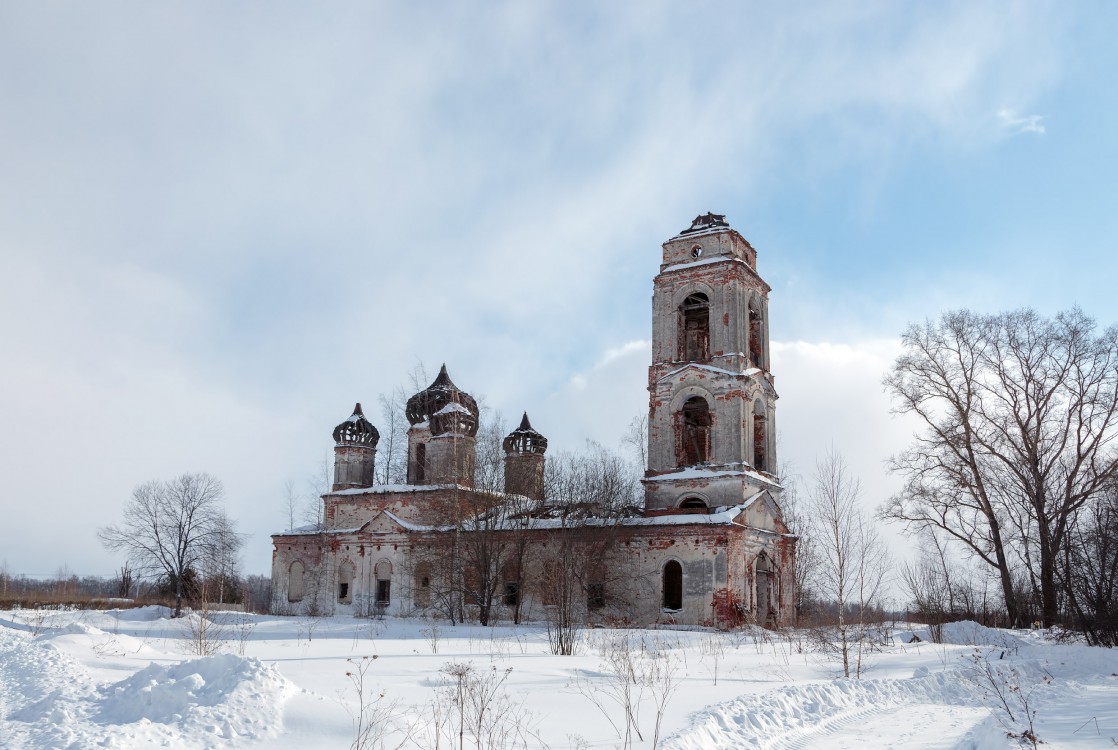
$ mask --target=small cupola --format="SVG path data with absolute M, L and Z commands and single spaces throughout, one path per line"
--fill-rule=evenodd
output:
M 363 413 L 360 403 L 356 403 L 352 416 L 335 427 L 332 434 L 335 442 L 334 453 L 334 480 L 331 491 L 365 488 L 373 486 L 375 479 L 375 463 L 376 449 L 380 436 L 375 426 L 367 420 Z
M 504 484 L 506 494 L 523 496 L 536 500 L 543 500 L 544 496 L 545 456 L 548 440 L 533 428 L 525 412 L 519 427 L 506 436 L 503 442 L 504 453 Z
M 503 439 L 503 448 L 506 454 L 517 455 L 533 454 L 541 455 L 546 452 L 548 442 L 547 438 L 532 428 L 526 411 L 519 426 Z
M 349 445 L 366 446 L 375 449 L 380 437 L 379 433 L 375 426 L 369 422 L 363 413 L 361 404 L 357 403 L 351 416 L 343 422 L 335 427 L 332 434 L 336 445 Z

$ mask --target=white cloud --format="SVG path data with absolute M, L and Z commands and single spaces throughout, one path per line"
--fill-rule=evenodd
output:
M 1002 108 L 998 113 L 998 117 L 1001 127 L 1012 134 L 1031 133 L 1042 135 L 1046 133 L 1046 128 L 1041 122 L 1045 117 L 1036 114 L 1024 116 L 1018 116 L 1013 110 Z
M 0 33 L 0 68 L 21 72 L 0 81 L 0 320 L 5 366 L 0 374 L 0 445 L 11 463 L 9 499 L 33 498 L 76 524 L 61 535 L 29 515 L 20 519 L 20 554 L 5 552 L 16 570 L 52 570 L 64 561 L 82 573 L 112 570 L 112 560 L 91 541 L 96 519 L 110 520 L 133 484 L 181 470 L 221 473 L 257 536 L 246 570 L 267 570 L 266 528 L 279 526 L 282 481 L 304 474 L 329 447 L 329 430 L 353 404 L 391 390 L 418 361 L 448 364 L 456 381 L 510 415 L 527 408 L 540 431 L 571 447 L 588 437 L 614 445 L 631 418 L 645 409 L 650 289 L 662 242 L 700 211 L 741 212 L 787 174 L 789 134 L 816 133 L 796 177 L 810 182 L 812 171 L 882 159 L 916 132 L 967 140 L 990 100 L 1030 103 L 1051 79 L 1058 44 L 1048 8 L 960 2 L 925 12 L 885 1 L 847 6 L 822 3 L 792 13 L 749 4 L 699 10 L 670 4 L 571 6 L 350 6 L 347 12 L 222 10 L 218 19 L 204 6 L 76 9 L 27 4 L 6 14 Z M 784 435 L 821 435 L 820 418 L 855 452 L 877 437 L 848 433 L 882 405 L 852 379 L 875 362 L 833 348 L 797 349 L 785 348 Z M 837 384 L 812 382 L 821 375 L 851 378 L 841 404 L 816 398 Z M 81 451 L 58 448 L 56 424 L 81 431 Z M 694 13 L 713 13 L 720 23 L 704 25 L 700 44 L 687 33 Z M 811 440 L 782 448 L 786 455 L 815 455 Z M 147 429 L 158 416 L 172 422 L 166 431 Z M 0 535 L 0 548 L 13 551 L 18 540 Z

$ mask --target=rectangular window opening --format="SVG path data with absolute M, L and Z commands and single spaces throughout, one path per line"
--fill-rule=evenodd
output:
M 588 585 L 587 594 L 587 605 L 589 610 L 597 610 L 605 607 L 605 588 L 604 583 L 592 583 Z
M 375 600 L 378 605 L 387 605 L 390 600 L 390 580 L 378 580 L 376 583 L 376 595 Z

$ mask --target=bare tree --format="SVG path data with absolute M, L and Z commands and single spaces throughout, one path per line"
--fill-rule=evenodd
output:
M 97 532 L 107 549 L 125 552 L 137 572 L 155 577 L 162 576 L 173 586 L 175 595 L 175 616 L 181 616 L 184 584 L 188 572 L 196 571 L 210 550 L 222 519 L 221 503 L 225 494 L 221 482 L 210 474 L 185 474 L 166 482 L 154 480 L 138 486 L 125 506 L 123 523 L 104 527 Z
M 283 510 L 288 522 L 287 530 L 292 531 L 295 527 L 295 523 L 301 501 L 299 495 L 295 489 L 295 483 L 291 480 L 287 480 L 284 485 L 284 501 Z
M 782 517 L 789 532 L 797 537 L 791 570 L 793 583 L 795 614 L 798 623 L 809 614 L 809 610 L 817 596 L 815 589 L 815 579 L 819 563 L 819 552 L 818 545 L 813 535 L 806 504 L 800 493 L 800 484 L 797 476 L 787 464 L 780 467 L 780 482 L 783 487 L 780 502 Z
M 1010 620 L 1020 620 L 1022 604 L 1014 581 L 1013 558 L 1022 562 L 1041 605 L 1043 621 L 1051 625 L 1058 616 L 1060 564 L 1076 512 L 1118 474 L 1118 454 L 1113 443 L 1118 435 L 1118 328 L 1096 333 L 1094 321 L 1075 308 L 1048 320 L 1026 309 L 984 317 L 965 310 L 944 314 L 940 320 L 910 327 L 903 337 L 904 351 L 884 381 L 899 413 L 914 414 L 923 425 L 911 448 L 892 458 L 892 469 L 905 477 L 905 487 L 883 510 L 884 516 L 916 527 L 931 526 L 944 530 L 997 572 Z
M 378 446 L 378 453 L 376 478 L 380 484 L 394 484 L 405 483 L 407 476 L 408 450 L 408 430 L 410 425 L 405 417 L 407 402 L 411 395 L 423 390 L 430 381 L 423 363 L 417 363 L 408 374 L 405 383 L 398 385 L 388 394 L 379 394 L 378 399 L 382 421 L 380 427 L 381 439 Z
M 305 477 L 305 493 L 303 499 L 303 520 L 306 524 L 322 528 L 324 523 L 324 505 L 322 496 L 330 492 L 333 485 L 333 468 L 330 455 L 325 452 L 321 462 Z
M 235 601 L 233 589 L 236 583 L 239 557 L 245 541 L 245 535 L 237 531 L 237 523 L 222 510 L 218 510 L 215 515 L 213 531 L 204 542 L 204 552 L 200 563 L 201 571 L 207 594 L 212 598 L 216 595 L 216 602 L 223 605 L 227 601 Z
M 622 438 L 622 444 L 630 449 L 633 453 L 634 458 L 637 462 L 642 473 L 648 465 L 647 455 L 648 447 L 648 412 L 643 412 L 631 420 L 625 434 Z
M 1069 542 L 1065 549 L 1065 563 L 1062 568 L 1064 578 L 1062 582 L 1076 627 L 1082 630 L 1089 644 L 1118 648 L 1118 487 L 1111 486 L 1100 496 L 1092 499 L 1075 520 Z
M 549 459 L 545 473 L 545 501 L 536 513 L 540 521 L 554 529 L 546 551 L 537 556 L 536 594 L 542 599 L 552 653 L 573 655 L 579 633 L 593 610 L 608 609 L 625 612 L 631 603 L 625 599 L 625 593 L 639 588 L 641 581 L 621 580 L 621 567 L 608 565 L 616 546 L 616 527 L 626 517 L 635 513 L 640 487 L 634 467 L 619 456 L 591 442 L 583 454 L 557 454 Z
M 844 676 L 851 677 L 852 659 L 855 676 L 860 676 L 866 617 L 879 594 L 888 569 L 888 556 L 883 543 L 858 504 L 861 491 L 860 482 L 851 475 L 841 455 L 833 451 L 817 463 L 809 506 L 813 535 L 818 545 L 819 553 L 817 582 L 820 596 L 834 603 L 837 609 L 837 623 L 834 647 L 842 663 Z

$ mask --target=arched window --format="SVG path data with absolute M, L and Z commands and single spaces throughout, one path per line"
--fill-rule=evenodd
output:
M 680 509 L 690 510 L 709 511 L 709 509 L 705 501 L 697 497 L 689 497 L 682 501 L 679 506 Z
M 338 567 L 337 581 L 338 595 L 338 599 L 339 603 L 348 604 L 352 602 L 353 589 L 354 568 L 353 564 L 348 560 L 344 560 Z
M 758 368 L 765 369 L 764 356 L 764 344 L 763 340 L 764 332 L 763 318 L 760 303 L 757 297 L 752 297 L 749 303 L 749 358 L 751 365 Z
M 304 564 L 300 561 L 296 561 L 290 564 L 288 580 L 288 602 L 299 602 L 305 597 L 305 571 Z
M 376 565 L 374 570 L 375 580 L 375 604 L 382 608 L 387 606 L 390 601 L 390 591 L 392 568 L 391 562 L 387 560 L 381 560 Z
M 685 401 L 679 419 L 678 451 L 677 451 L 679 465 L 689 466 L 708 462 L 711 451 L 711 415 L 706 401 L 702 397 L 694 396 Z
M 687 297 L 680 307 L 680 347 L 679 356 L 682 361 L 704 361 L 709 360 L 710 329 L 709 314 L 709 301 L 706 295 L 701 293 L 696 293 Z
M 760 400 L 756 400 L 754 405 L 753 416 L 754 468 L 760 471 L 770 471 L 767 461 L 767 450 L 768 428 L 767 417 L 764 403 Z
M 683 604 L 682 566 L 678 561 L 670 560 L 664 566 L 663 571 L 662 594 L 662 608 L 666 610 L 682 610 Z
M 421 562 L 416 565 L 415 570 L 414 604 L 417 607 L 425 608 L 431 606 L 431 565 L 427 562 Z

